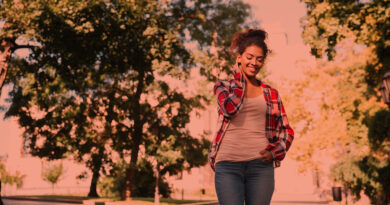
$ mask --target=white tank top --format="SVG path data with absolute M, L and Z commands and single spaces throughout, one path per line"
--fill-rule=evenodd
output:
M 266 136 L 265 126 L 266 120 L 266 110 L 267 108 L 265 99 L 263 94 L 253 98 L 245 98 L 240 112 L 232 118 L 223 138 L 216 157 L 216 162 L 221 161 L 247 161 L 259 158 L 260 156 L 259 152 L 263 150 L 268 146 L 269 142 Z

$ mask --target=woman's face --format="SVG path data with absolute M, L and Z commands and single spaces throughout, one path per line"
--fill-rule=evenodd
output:
M 258 46 L 254 45 L 252 45 L 247 47 L 243 53 L 238 55 L 237 58 L 237 62 L 241 63 L 241 69 L 244 74 L 249 78 L 253 78 L 257 75 L 264 64 L 264 58 L 263 49 Z

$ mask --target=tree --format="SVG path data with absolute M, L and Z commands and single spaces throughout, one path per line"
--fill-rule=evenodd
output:
M 207 161 L 205 157 L 207 154 L 210 143 L 203 138 L 203 142 L 193 138 L 187 133 L 177 133 L 176 130 L 166 126 L 161 127 L 154 127 L 155 132 L 150 135 L 145 145 L 145 150 L 146 158 L 153 166 L 153 171 L 156 179 L 155 190 L 155 195 L 154 202 L 156 205 L 160 204 L 159 187 L 159 182 L 160 176 L 163 176 L 167 173 L 174 175 L 183 170 L 189 170 L 194 167 L 198 167 L 204 165 Z M 162 123 L 155 123 L 158 125 Z
M 340 50 L 340 43 L 346 40 L 350 40 L 358 44 L 363 45 L 372 50 L 372 57 L 367 59 L 364 68 L 364 81 L 367 85 L 364 94 L 365 97 L 371 97 L 379 101 L 379 92 L 376 91 L 380 85 L 384 73 L 390 66 L 390 60 L 389 56 L 390 50 L 389 42 L 390 32 L 390 24 L 388 20 L 390 16 L 388 9 L 390 5 L 389 1 L 374 0 L 372 1 L 329 1 L 303 0 L 307 6 L 307 15 L 303 22 L 304 28 L 303 37 L 308 44 L 312 47 L 312 54 L 319 58 L 323 55 L 327 53 L 328 60 L 332 60 Z M 386 204 L 387 198 L 383 186 L 388 186 L 377 180 L 388 178 L 386 172 L 388 169 L 386 164 L 388 160 L 378 159 L 378 156 L 389 156 L 383 154 L 381 150 L 378 150 L 372 142 L 380 140 L 385 135 L 371 135 L 372 131 L 371 126 L 369 132 L 365 130 L 365 135 L 369 135 L 367 140 L 371 143 L 366 143 L 369 148 L 366 152 L 359 154 L 355 153 L 356 156 L 344 159 L 333 167 L 335 173 L 341 176 L 333 178 L 341 181 L 352 189 L 353 194 L 359 197 L 358 192 L 364 190 L 365 194 L 369 196 L 372 202 L 378 204 Z M 350 114 L 357 116 L 365 116 L 356 122 L 367 129 L 369 119 L 373 116 L 380 116 L 372 112 L 368 113 L 358 109 Z M 351 181 L 349 176 L 352 170 L 354 175 L 359 176 L 358 183 L 355 181 Z M 354 169 L 342 172 L 340 167 L 354 165 Z M 374 117 L 379 123 L 386 119 Z M 382 103 L 376 103 L 383 107 Z
M 290 156 L 300 162 L 299 167 L 300 171 L 306 171 L 311 170 L 319 174 L 317 191 L 321 192 L 324 188 L 321 183 L 323 176 L 327 176 L 329 170 L 334 176 L 330 177 L 336 181 L 342 179 L 367 180 L 366 174 L 360 170 L 360 160 L 369 154 L 369 147 L 367 119 L 385 105 L 374 96 L 367 94 L 367 85 L 364 80 L 366 63 L 372 56 L 372 51 L 351 41 L 346 40 L 340 44 L 339 51 L 332 62 L 318 60 L 315 68 L 308 66 L 304 69 L 304 76 L 300 79 L 289 84 L 290 94 L 284 97 L 290 109 L 289 118 L 294 126 L 296 132 L 300 137 L 295 140 L 295 149 L 291 151 Z M 347 189 L 356 192 L 349 181 L 345 180 L 341 182 Z M 329 158 L 336 162 L 334 166 L 323 162 L 329 162 Z
M 390 148 L 389 144 L 390 138 L 390 112 L 385 110 L 379 110 L 372 118 L 371 116 L 367 123 L 369 128 L 368 135 L 368 139 L 371 149 L 369 154 L 359 157 L 352 153 L 345 157 L 339 162 L 332 167 L 331 177 L 336 181 L 343 183 L 345 187 L 351 190 L 353 196 L 358 200 L 362 191 L 370 198 L 372 204 L 376 204 L 387 205 L 390 197 L 390 167 L 389 158 Z
M 68 1 L 56 4 L 37 0 L 31 1 L 2 1 L 0 13 L 4 23 L 1 34 L 2 44 L 9 46 L 7 47 L 2 47 L 4 55 L 1 70 L 2 77 L 5 77 L 8 65 L 13 62 L 15 68 L 7 71 L 12 74 L 6 79 L 6 83 L 15 83 L 10 79 L 25 77 L 24 80 L 33 80 L 32 74 L 37 68 L 31 68 L 28 61 L 40 55 L 39 53 L 44 53 L 49 55 L 56 52 L 50 49 L 54 47 L 60 50 L 60 45 L 55 43 L 63 43 L 62 46 L 69 45 L 70 40 L 75 40 L 73 36 L 69 36 L 69 25 L 57 30 L 58 26 L 62 26 L 59 20 L 61 17 L 60 13 L 69 19 L 76 18 L 75 14 L 86 6 L 82 2 L 72 1 Z M 62 133 L 62 139 L 54 138 L 53 143 L 38 151 L 32 146 L 31 151 L 33 155 L 53 159 L 63 158 L 66 151 L 72 152 L 75 150 L 67 150 L 66 140 L 64 138 L 64 133 L 66 133 L 63 128 Z M 94 172 L 91 184 L 91 190 L 89 194 L 93 196 L 96 192 L 96 183 L 98 176 L 96 173 L 101 167 L 100 163 L 96 159 L 85 162 Z M 77 141 L 67 142 L 71 145 L 84 146 L 84 152 L 75 152 L 78 160 L 84 159 L 88 148 L 91 150 L 94 143 L 89 140 L 90 143 L 76 144 Z M 11 57 L 14 50 L 22 48 L 29 48 L 31 53 L 30 57 L 27 61 L 24 59 L 17 59 L 17 56 Z M 72 47 L 65 47 L 69 50 L 74 49 L 73 55 L 76 52 L 84 52 L 87 45 L 83 45 Z M 40 71 L 44 70 L 53 74 L 53 69 L 49 66 L 53 63 L 44 63 Z M 53 117 L 45 119 L 49 120 L 53 120 L 46 124 L 51 128 L 56 125 L 53 121 L 60 122 L 59 117 Z M 53 100 L 49 102 L 41 98 L 40 105 L 46 108 L 48 107 L 47 103 L 53 103 Z M 35 80 L 41 80 L 48 77 L 51 81 L 53 76 L 46 76 L 42 73 L 37 73 L 40 77 Z M 74 58 L 69 60 L 76 64 L 85 65 L 85 61 L 81 62 Z M 30 76 L 23 76 L 23 68 L 29 70 Z M 84 29 L 85 25 L 74 25 L 79 31 Z M 51 87 L 62 86 L 64 89 L 64 84 L 60 85 L 56 82 L 52 82 Z M 26 132 L 24 137 L 31 137 L 34 141 L 34 135 L 28 132 Z M 42 61 L 53 60 L 54 56 L 50 59 L 44 56 L 40 56 Z M 57 42 L 47 34 L 57 35 Z M 76 111 L 76 117 L 80 117 L 82 113 Z M 15 42 L 24 42 L 24 45 L 19 45 Z M 43 127 L 42 122 L 38 122 L 38 126 Z M 4 81 L 0 81 L 0 88 Z M 96 152 L 90 155 L 97 156 Z M 42 45 L 47 45 L 46 49 Z M 64 31 L 67 34 L 60 33 Z M 73 120 L 68 118 L 65 120 Z M 67 128 L 70 128 L 68 123 Z
M 299 161 L 303 162 L 301 170 L 308 168 L 319 169 L 322 164 L 321 154 L 327 153 L 323 156 L 338 158 L 342 157 L 345 153 L 360 150 L 364 151 L 368 144 L 367 137 L 368 129 L 363 123 L 364 119 L 377 111 L 382 105 L 377 102 L 377 98 L 366 94 L 367 85 L 364 82 L 364 69 L 366 62 L 371 56 L 371 51 L 346 40 L 343 44 L 343 54 L 338 54 L 332 62 L 318 60 L 315 68 L 309 67 L 304 68 L 304 75 L 302 79 L 290 83 L 289 89 L 291 90 L 290 94 L 285 97 L 290 109 L 290 119 L 295 126 L 295 130 L 301 137 L 296 139 L 296 144 L 297 148 L 290 153 Z
M 100 127 L 95 128 L 100 125 L 93 126 L 98 117 L 87 115 L 92 112 L 85 101 L 88 87 L 79 83 L 84 81 L 91 62 L 96 56 L 96 50 L 92 49 L 92 44 L 88 44 L 90 36 L 84 36 L 85 25 L 70 25 L 72 20 L 76 21 L 84 15 L 88 8 L 84 2 L 70 1 L 65 4 L 50 2 L 33 1 L 28 4 L 20 4 L 11 1 L 5 4 L 5 12 L 19 13 L 34 8 L 35 16 L 14 16 L 12 25 L 19 25 L 27 19 L 35 27 L 29 28 L 35 36 L 23 36 L 30 42 L 34 42 L 39 46 L 33 47 L 29 59 L 13 59 L 14 65 L 8 79 L 10 83 L 29 82 L 28 85 L 16 86 L 14 91 L 23 86 L 24 92 L 19 98 L 16 94 L 16 100 L 24 97 L 24 102 L 33 101 L 28 105 L 22 105 L 12 104 L 7 116 L 16 115 L 18 106 L 23 106 L 34 109 L 27 112 L 27 116 L 23 116 L 21 112 L 20 123 L 26 130 L 24 137 L 31 138 L 30 151 L 34 156 L 45 157 L 50 160 L 63 158 L 71 152 L 76 160 L 85 162 L 88 167 L 92 170 L 93 174 L 89 196 L 96 196 L 96 185 L 102 165 L 105 160 L 106 152 L 102 151 L 106 139 L 100 135 Z M 48 137 L 43 147 L 37 146 L 36 142 L 38 135 Z M 34 114 L 39 112 L 47 114 L 42 118 L 35 118 Z M 71 41 L 76 42 L 73 46 L 69 46 Z M 78 92 L 72 93 L 78 85 Z M 5 28 L 4 33 L 16 31 L 10 31 Z M 39 86 L 39 88 L 29 88 L 29 86 Z M 85 49 L 91 49 L 88 53 Z M 37 119 L 36 122 L 30 119 Z
M 349 39 L 359 44 L 365 45 L 372 48 L 376 56 L 376 60 L 367 65 L 365 69 L 365 80 L 368 84 L 370 88 L 378 88 L 384 73 L 390 66 L 390 59 L 389 55 L 390 51 L 390 22 L 388 21 L 390 15 L 387 11 L 390 6 L 390 2 L 385 0 L 359 1 L 325 0 L 300 0 L 307 5 L 307 14 L 303 21 L 304 30 L 303 35 L 305 42 L 309 44 L 313 55 L 320 57 L 325 53 L 330 60 L 334 57 L 337 51 L 336 46 L 344 39 Z
M 137 164 L 137 170 L 136 170 L 131 193 L 133 197 L 153 197 L 155 192 L 155 185 L 156 181 L 155 176 L 153 172 L 153 166 L 145 158 L 141 158 Z M 128 163 L 123 161 L 117 161 L 110 168 L 109 173 L 100 180 L 98 184 L 99 190 L 101 195 L 107 197 L 120 197 L 122 187 L 124 183 L 125 175 L 126 175 L 125 170 L 127 169 Z M 163 197 L 167 198 L 170 196 L 171 192 L 169 184 L 166 181 L 163 176 L 160 176 L 159 183 L 159 192 Z
M 345 194 L 347 199 L 347 193 L 350 191 L 353 197 L 353 200 L 358 201 L 361 197 L 361 192 L 364 186 L 370 185 L 375 187 L 379 184 L 375 183 L 374 185 L 366 173 L 361 170 L 361 160 L 364 158 L 353 153 L 350 153 L 345 156 L 339 161 L 331 167 L 330 176 L 331 179 L 342 184 L 345 190 Z M 368 196 L 370 195 L 369 192 L 364 193 Z
M 40 1 L 34 1 L 26 0 L 28 1 L 14 0 L 2 0 L 0 3 L 0 20 L 3 24 L 3 25 L 0 31 L 0 97 L 2 92 L 2 88 L 6 79 L 9 64 L 11 60 L 13 54 L 16 50 L 21 49 L 34 49 L 34 38 L 39 35 L 36 28 L 36 24 L 32 23 L 31 22 L 40 18 Z
M 54 185 L 58 183 L 60 179 L 60 178 L 63 174 L 64 170 L 63 171 L 63 166 L 62 162 L 58 164 L 54 164 L 52 163 L 47 166 L 46 166 L 42 166 L 42 179 L 45 181 L 49 182 L 52 186 L 52 191 L 54 194 Z M 43 165 L 43 163 L 41 164 Z
M 208 100 L 205 96 L 196 94 L 194 90 L 187 92 L 168 84 L 167 81 L 185 81 L 189 76 L 190 68 L 196 66 L 192 50 L 197 50 L 208 57 L 221 62 L 226 71 L 230 66 L 227 49 L 230 37 L 246 23 L 249 7 L 240 1 L 221 2 L 217 1 L 196 1 L 192 3 L 183 0 L 171 1 L 93 1 L 83 2 L 70 0 L 60 2 L 34 1 L 35 8 L 23 3 L 23 9 L 37 10 L 38 17 L 34 18 L 27 16 L 23 18 L 15 17 L 12 24 L 16 26 L 27 20 L 32 22 L 35 36 L 27 39 L 37 42 L 38 46 L 33 49 L 28 59 L 14 60 L 7 83 L 13 83 L 15 88 L 10 92 L 12 103 L 5 115 L 18 117 L 20 125 L 25 128 L 25 136 L 31 137 L 30 152 L 37 156 L 52 158 L 61 158 L 70 155 L 85 162 L 95 174 L 103 169 L 102 163 L 111 161 L 110 153 L 114 151 L 129 164 L 122 193 L 122 199 L 129 199 L 131 195 L 131 188 L 140 149 L 144 146 L 152 127 L 168 127 L 175 131 L 175 137 L 187 136 L 186 125 L 189 121 L 189 114 L 192 110 L 201 108 Z M 215 71 L 220 68 L 210 68 L 200 62 L 201 72 L 210 79 L 215 78 Z M 11 1 L 6 4 L 10 9 L 5 9 L 4 16 L 10 15 L 7 11 L 20 12 Z M 213 54 L 209 53 L 210 47 L 218 50 Z M 189 48 L 191 41 L 196 47 Z M 93 177 L 91 185 L 98 180 Z M 205 160 L 205 152 L 203 157 L 198 160 Z M 38 142 L 44 142 L 42 147 Z
M 376 204 L 384 205 L 389 203 L 390 199 L 390 111 L 382 109 L 374 114 L 368 121 L 369 130 L 368 137 L 370 145 L 371 150 L 371 154 L 362 159 L 361 164 L 361 168 L 369 177 L 371 183 L 364 184 L 364 190 L 366 195 L 370 197 L 371 201 Z M 372 187 L 372 184 L 377 185 Z
M 2 184 L 9 184 L 11 185 L 16 184 L 17 188 L 20 188 L 23 184 L 23 180 L 25 177 L 25 175 L 20 174 L 17 170 L 15 174 L 13 174 L 9 173 L 6 169 L 5 165 L 4 164 L 0 162 L 0 204 L 2 205 L 3 203 L 1 197 Z

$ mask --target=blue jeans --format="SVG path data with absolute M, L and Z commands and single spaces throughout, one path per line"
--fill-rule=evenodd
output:
M 261 161 L 261 158 L 249 161 L 237 162 L 221 161 L 216 163 L 215 170 L 215 186 L 219 203 L 222 205 L 243 205 L 245 200 L 245 205 L 269 205 L 274 191 L 274 170 L 273 163 L 265 163 Z

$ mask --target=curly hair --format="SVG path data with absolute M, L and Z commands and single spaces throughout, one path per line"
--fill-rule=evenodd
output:
M 260 29 L 249 29 L 247 30 L 235 33 L 232 40 L 230 47 L 230 51 L 234 54 L 236 55 L 240 54 L 240 55 L 244 52 L 246 48 L 252 45 L 255 45 L 263 49 L 264 57 L 265 59 L 266 57 L 269 52 L 268 48 L 265 42 L 266 37 L 267 39 L 267 34 L 264 30 Z

